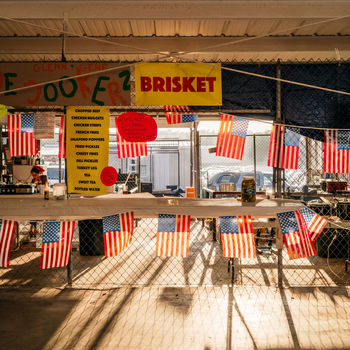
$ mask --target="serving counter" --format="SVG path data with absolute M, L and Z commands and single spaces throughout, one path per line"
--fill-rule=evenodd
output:
M 220 216 L 241 215 L 250 215 L 256 218 L 269 218 L 276 217 L 276 213 L 286 211 L 291 211 L 299 209 L 304 206 L 300 202 L 295 200 L 275 199 L 259 199 L 254 203 L 243 203 L 234 198 L 214 199 L 202 199 L 171 197 L 154 197 L 148 193 L 127 194 L 129 195 L 115 194 L 111 194 L 94 197 L 73 196 L 69 199 L 65 200 L 44 200 L 42 195 L 20 196 L 1 196 L 0 207 L 0 214 L 1 218 L 21 221 L 22 220 L 42 220 L 73 219 L 77 220 L 92 219 L 97 219 L 107 215 L 111 215 L 126 211 L 133 211 L 136 218 L 156 217 L 159 213 L 166 214 L 179 214 L 190 215 L 195 218 L 216 218 Z

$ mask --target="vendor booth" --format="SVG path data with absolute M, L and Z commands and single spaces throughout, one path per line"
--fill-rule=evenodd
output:
M 349 131 L 324 121 L 320 128 L 313 128 L 310 113 L 303 121 L 298 113 L 290 113 L 288 102 L 281 106 L 281 84 L 254 78 L 258 71 L 292 74 L 296 68 L 270 65 L 248 67 L 244 91 L 233 93 L 237 73 L 235 67 L 218 64 L 184 63 L 101 64 L 95 63 L 25 63 L 21 64 L 0 64 L 9 94 L 3 94 L 1 100 L 7 110 L 1 118 L 1 156 L 0 213 L 2 241 L 0 273 L 4 284 L 12 284 L 11 274 L 19 274 L 16 284 L 38 283 L 40 270 L 50 280 L 62 284 L 88 285 L 92 284 L 133 285 L 145 284 L 148 277 L 145 268 L 151 262 L 164 264 L 164 276 L 151 283 L 158 284 L 189 285 L 211 284 L 207 271 L 201 277 L 195 272 L 213 260 L 215 265 L 215 278 L 222 283 L 246 283 L 259 278 L 281 286 L 286 275 L 290 284 L 299 283 L 293 269 L 303 265 L 306 282 L 315 278 L 316 266 L 324 271 L 322 277 L 341 283 L 348 281 L 349 238 L 347 227 L 349 164 Z M 242 109 L 237 106 L 253 96 L 248 108 Z M 282 92 L 286 98 L 294 92 L 285 88 Z M 254 95 L 257 86 L 262 89 L 261 96 Z M 276 99 L 271 98 L 276 89 L 279 93 Z M 25 274 L 31 277 L 25 282 Z

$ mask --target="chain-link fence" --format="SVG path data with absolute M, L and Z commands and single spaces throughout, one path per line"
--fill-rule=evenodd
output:
M 83 220 L 78 222 L 74 233 L 70 263 L 66 267 L 43 270 L 39 269 L 42 243 L 42 222 L 21 223 L 15 237 L 11 254 L 10 268 L 0 269 L 1 285 L 10 286 L 52 287 L 70 284 L 76 287 L 97 288 L 107 288 L 123 286 L 216 286 L 236 284 L 241 285 L 261 285 L 272 286 L 277 285 L 280 278 L 284 286 L 324 286 L 350 284 L 350 274 L 345 271 L 345 260 L 348 255 L 348 231 L 330 227 L 325 229 L 316 242 L 317 256 L 302 259 L 290 260 L 285 246 L 282 251 L 282 260 L 278 260 L 278 250 L 276 246 L 275 220 L 253 220 L 257 255 L 256 259 L 230 259 L 223 257 L 220 235 L 220 229 L 217 225 L 213 238 L 214 223 L 212 218 L 196 220 L 192 218 L 188 258 L 156 257 L 157 218 L 137 218 L 135 222 L 135 228 L 131 244 L 118 257 L 104 257 L 104 244 L 102 230 L 102 220 Z

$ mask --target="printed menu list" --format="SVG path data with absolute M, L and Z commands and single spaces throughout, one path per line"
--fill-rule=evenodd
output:
M 100 175 L 102 171 L 108 164 L 109 140 L 109 107 L 68 107 L 67 110 L 66 142 L 67 146 L 67 171 L 68 193 L 101 194 L 106 193 L 106 186 L 101 182 Z

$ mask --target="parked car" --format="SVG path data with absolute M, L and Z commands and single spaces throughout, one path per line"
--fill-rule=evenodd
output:
M 254 172 L 232 172 L 226 171 L 228 172 L 222 172 L 215 175 L 210 179 L 207 187 L 211 189 L 215 188 L 218 192 L 221 184 L 232 183 L 236 184 L 236 191 L 241 191 L 241 185 L 243 178 L 247 176 L 254 177 Z M 256 185 L 257 189 L 261 189 L 272 190 L 272 179 L 273 175 L 268 173 L 256 172 Z

